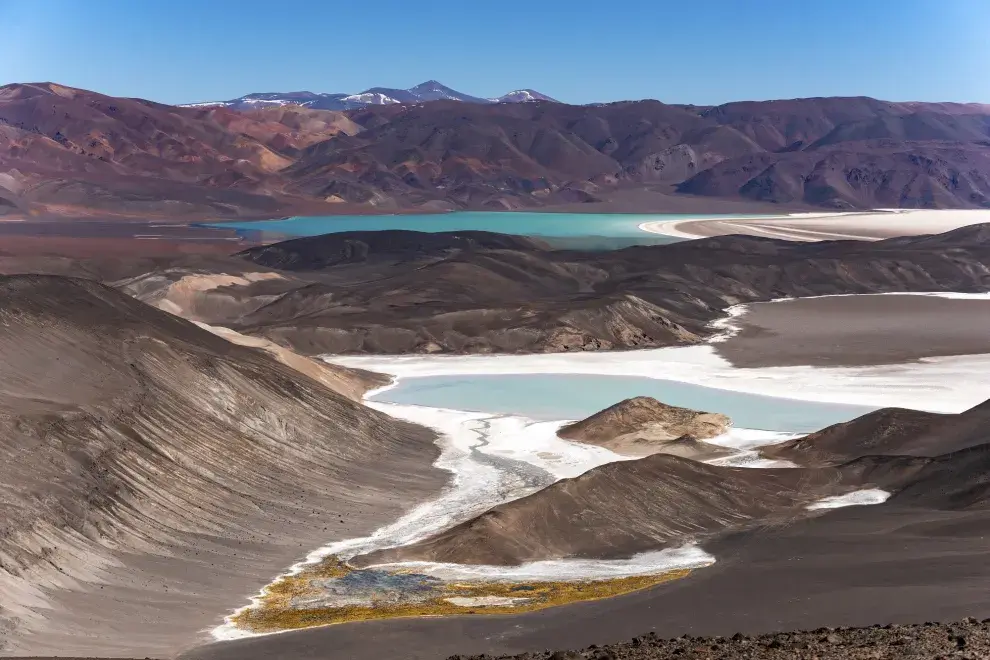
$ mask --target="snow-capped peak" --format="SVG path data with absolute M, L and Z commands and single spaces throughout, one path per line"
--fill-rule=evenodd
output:
M 506 103 L 515 103 L 535 101 L 553 101 L 555 100 L 531 89 L 520 89 L 500 97 L 491 99 L 471 96 L 450 88 L 433 79 L 408 89 L 375 87 L 356 94 L 328 93 L 315 93 L 306 91 L 279 93 L 253 93 L 226 102 L 207 102 L 188 104 L 184 107 L 199 107 L 222 106 L 234 109 L 244 109 L 293 104 L 315 109 L 336 110 L 350 110 L 371 105 L 415 104 L 433 101 L 456 101 L 475 104 Z
M 221 102 L 198 102 L 196 103 L 182 104 L 177 107 L 197 108 L 208 107 L 225 107 L 231 104 L 228 102 Z
M 545 101 L 556 102 L 556 100 L 550 97 L 530 89 L 522 89 L 510 92 L 500 97 L 490 100 L 496 103 L 520 103 L 538 101 Z
M 350 102 L 371 105 L 380 105 L 397 104 L 399 101 L 382 93 L 364 92 L 366 93 L 357 94 L 343 97 L 341 100 L 345 102 Z

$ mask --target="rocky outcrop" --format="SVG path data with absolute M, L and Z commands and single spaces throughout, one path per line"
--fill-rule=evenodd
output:
M 700 441 L 722 435 L 732 422 L 723 414 L 702 412 L 668 405 L 649 397 L 635 397 L 616 404 L 585 419 L 563 427 L 558 432 L 559 436 L 566 439 L 602 446 L 621 454 L 636 456 L 645 456 L 657 453 L 666 453 L 701 460 L 727 454 L 728 450 Z

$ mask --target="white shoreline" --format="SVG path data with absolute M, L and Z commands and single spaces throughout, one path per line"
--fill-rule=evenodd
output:
M 472 450 L 528 463 L 548 471 L 556 479 L 572 477 L 605 463 L 635 459 L 603 448 L 559 439 L 555 431 L 566 422 L 539 422 L 522 417 L 373 402 L 367 398 L 396 386 L 403 377 L 480 374 L 568 373 L 641 376 L 807 401 L 908 407 L 957 413 L 990 397 L 990 382 L 984 375 L 990 365 L 990 355 L 934 358 L 907 365 L 846 368 L 787 367 L 740 370 L 716 355 L 710 345 L 606 353 L 462 356 L 322 356 L 325 361 L 393 375 L 391 383 L 365 394 L 365 404 L 391 415 L 438 430 L 441 454 L 434 465 L 453 474 L 452 480 L 437 498 L 420 504 L 391 524 L 380 527 L 369 536 L 338 541 L 314 550 L 282 575 L 293 575 L 333 554 L 345 559 L 374 550 L 414 543 L 495 506 L 539 490 L 505 482 L 511 475 L 471 460 Z M 680 548 L 644 553 L 626 560 L 551 560 L 510 567 L 413 562 L 375 567 L 408 568 L 451 580 L 604 579 L 710 565 L 716 559 L 691 543 Z M 734 429 L 708 442 L 740 450 L 739 454 L 709 461 L 714 464 L 754 467 L 783 467 L 791 464 L 761 459 L 754 448 L 784 441 L 802 435 Z M 882 503 L 891 493 L 877 489 L 867 489 L 810 503 L 809 510 Z M 208 632 L 218 641 L 290 632 L 254 633 L 235 627 L 230 618 L 259 604 L 268 586 Z M 731 321 L 746 313 L 746 304 L 728 308 L 727 316 L 712 325 L 721 331 L 713 341 L 723 340 L 739 330 Z M 990 300 L 990 294 L 899 293 L 889 295 L 924 295 L 963 299 Z
M 720 356 L 709 343 L 690 346 L 622 351 L 512 355 L 427 356 L 423 355 L 375 356 L 321 356 L 324 360 L 335 364 L 391 374 L 398 378 L 456 375 L 573 374 L 628 376 L 675 381 L 737 392 L 744 392 L 800 401 L 884 407 L 904 407 L 935 412 L 957 413 L 990 399 L 990 354 L 925 358 L 913 363 L 851 367 L 787 367 L 737 368 Z M 746 304 L 726 309 L 727 316 L 712 324 L 720 332 L 711 341 L 720 341 L 738 330 L 731 320 L 746 313 Z M 881 295 L 915 295 L 988 301 L 990 294 L 902 292 Z M 793 300 L 787 298 L 769 302 Z
M 442 451 L 434 465 L 452 473 L 452 480 L 436 498 L 422 503 L 393 522 L 377 529 L 368 536 L 337 541 L 316 549 L 271 581 L 296 574 L 332 555 L 345 559 L 380 549 L 408 545 L 474 517 L 492 507 L 533 493 L 541 488 L 527 486 L 514 474 L 472 460 L 472 449 L 491 456 L 519 461 L 547 471 L 555 481 L 577 476 L 599 465 L 639 458 L 614 453 L 606 448 L 560 439 L 555 432 L 568 421 L 535 421 L 522 417 L 365 401 L 367 405 L 392 416 L 435 429 L 440 435 L 437 443 Z M 560 560 L 532 562 L 513 567 L 415 562 L 367 567 L 417 570 L 438 577 L 461 580 L 507 580 L 538 579 L 558 581 L 607 579 L 651 574 L 710 565 L 716 559 L 691 543 L 681 547 L 640 554 L 625 560 Z M 753 459 L 752 443 L 770 444 L 784 441 L 796 435 L 738 429 L 712 440 L 724 446 L 739 448 L 739 456 L 749 467 L 762 467 L 766 461 Z M 208 631 L 216 642 L 281 633 L 286 631 L 255 633 L 238 628 L 231 618 L 260 604 L 268 585 L 225 619 L 222 624 Z M 395 386 L 395 382 L 367 393 L 366 398 Z
M 963 210 L 890 209 L 878 209 L 873 211 L 804 213 L 783 214 L 775 217 L 720 217 L 649 221 L 639 225 L 640 231 L 686 239 L 694 239 L 720 235 L 740 234 L 797 241 L 841 240 L 845 239 L 874 241 L 892 237 L 941 233 L 962 227 L 990 222 L 990 210 L 975 209 Z

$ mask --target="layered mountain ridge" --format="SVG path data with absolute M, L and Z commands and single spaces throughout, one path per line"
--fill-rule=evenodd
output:
M 231 313 L 216 321 L 307 353 L 378 353 L 435 352 L 456 353 L 585 351 L 656 347 L 698 342 L 712 333 L 709 323 L 721 317 L 725 308 L 740 303 L 839 293 L 872 293 L 906 291 L 985 291 L 990 285 L 990 250 L 983 226 L 972 226 L 935 237 L 900 238 L 874 242 L 836 241 L 803 244 L 762 238 L 734 236 L 605 252 L 548 251 L 529 240 L 474 232 L 427 234 L 415 232 L 349 232 L 294 240 L 246 251 L 239 256 L 254 266 L 284 268 L 285 275 L 302 281 L 262 306 Z
M 15 216 L 158 218 L 305 215 L 406 210 L 510 209 L 556 207 L 655 212 L 703 208 L 716 198 L 742 212 L 765 212 L 772 209 L 983 208 L 990 205 L 990 107 L 977 104 L 887 102 L 869 98 L 821 98 L 731 103 L 713 107 L 671 105 L 649 100 L 578 106 L 549 102 L 473 102 L 437 83 L 420 86 L 414 101 L 394 90 L 372 89 L 352 109 L 318 110 L 307 93 L 238 111 L 233 106 L 175 107 L 138 99 L 116 98 L 50 83 L 0 86 L 0 213 Z M 507 95 L 520 100 L 539 99 L 530 89 Z

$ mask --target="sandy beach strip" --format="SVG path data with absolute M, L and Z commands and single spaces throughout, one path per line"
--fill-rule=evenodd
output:
M 805 213 L 790 214 L 773 217 L 755 217 L 749 216 L 652 221 L 638 225 L 642 231 L 689 239 L 738 234 L 799 241 L 844 240 L 877 240 L 899 236 L 933 234 L 945 232 L 965 226 L 990 222 L 990 210 L 912 210 L 892 209 L 866 212 Z

